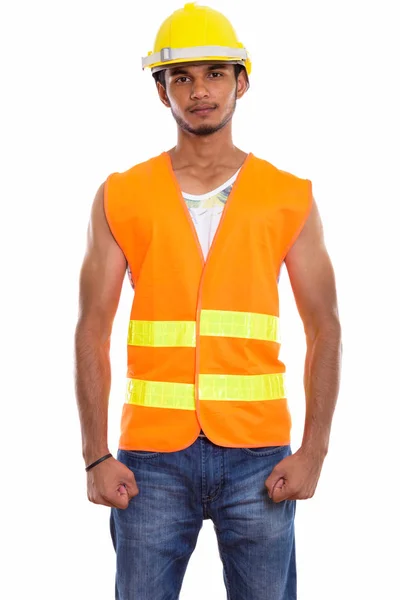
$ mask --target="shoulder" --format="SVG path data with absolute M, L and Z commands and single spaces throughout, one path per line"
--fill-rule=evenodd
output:
M 163 153 L 149 158 L 128 168 L 128 169 L 111 173 L 108 177 L 106 181 L 110 181 L 112 179 L 114 184 L 122 184 L 126 182 L 130 182 L 133 180 L 145 179 L 153 176 L 155 171 L 163 161 Z
M 261 174 L 267 175 L 283 186 L 309 186 L 310 180 L 292 172 L 283 169 L 263 158 L 258 157 L 253 154 L 252 157 L 253 168 Z
M 289 171 L 283 169 L 265 159 L 257 157 L 253 155 L 252 159 L 253 169 L 253 178 L 257 178 L 260 183 L 264 181 L 266 186 L 280 197 L 293 202 L 298 203 L 301 197 L 304 203 L 309 206 L 312 199 L 312 184 L 311 180 Z

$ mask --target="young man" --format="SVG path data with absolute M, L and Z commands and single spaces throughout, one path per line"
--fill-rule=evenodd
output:
M 142 63 L 152 69 L 161 102 L 170 109 L 178 127 L 177 146 L 122 173 L 114 173 L 100 186 L 93 204 L 86 252 L 80 279 L 80 314 L 76 332 L 76 386 L 90 501 L 111 507 L 111 533 L 117 557 L 116 598 L 120 600 L 177 600 L 185 571 L 204 519 L 213 519 L 229 600 L 294 600 L 296 596 L 296 570 L 294 524 L 296 500 L 313 497 L 328 448 L 331 423 L 338 393 L 341 352 L 341 337 L 333 269 L 324 244 L 321 222 L 309 180 L 301 179 L 233 146 L 231 126 L 236 103 L 248 90 L 251 63 L 226 17 L 208 8 L 189 4 L 172 15 L 161 25 L 153 51 Z M 293 455 L 290 444 L 291 421 L 285 390 L 285 366 L 280 360 L 278 275 L 285 261 L 307 340 L 304 380 L 306 400 L 306 417 L 302 445 Z M 129 322 L 127 387 L 117 458 L 110 454 L 107 442 L 107 415 L 110 380 L 109 348 L 112 325 L 127 267 L 135 293 Z

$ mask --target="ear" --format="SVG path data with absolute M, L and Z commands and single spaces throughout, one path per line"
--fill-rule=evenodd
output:
M 247 74 L 245 70 L 243 69 L 240 73 L 238 77 L 237 84 L 237 97 L 238 99 L 242 97 L 246 92 L 249 86 L 249 83 Z
M 170 103 L 165 89 L 161 84 L 160 82 L 157 82 L 157 90 L 161 101 L 166 107 L 170 107 Z

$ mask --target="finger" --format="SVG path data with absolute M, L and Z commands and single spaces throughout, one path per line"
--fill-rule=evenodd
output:
M 139 493 L 139 491 L 135 481 L 134 480 L 134 485 L 130 485 L 129 483 L 121 483 L 118 488 L 117 491 L 118 494 L 120 499 L 124 499 L 124 503 L 125 501 L 125 497 L 127 497 L 128 502 Z
M 106 495 L 104 493 L 100 498 L 100 503 L 110 507 L 120 509 L 124 509 L 128 506 L 130 498 L 127 490 L 125 484 L 120 484 L 117 488 Z
M 280 502 L 284 500 L 289 496 L 291 492 L 288 488 L 287 484 L 285 480 L 281 479 L 277 484 L 274 489 L 272 494 L 271 497 L 274 502 Z
M 281 476 L 280 478 L 276 480 L 271 489 L 270 497 L 271 499 L 274 494 L 274 490 L 277 488 L 283 488 L 281 487 L 285 484 L 285 480 Z
M 276 503 L 277 503 L 281 502 L 287 499 L 287 492 L 283 489 L 276 489 L 272 497 L 272 501 Z
M 282 487 L 283 483 L 284 485 L 284 480 L 282 477 L 278 477 L 271 485 L 270 483 L 269 492 L 269 497 L 272 498 L 274 491 L 274 490 L 277 486 Z
M 105 498 L 104 497 L 100 497 L 90 501 L 94 502 L 92 503 L 99 505 L 103 505 L 111 508 L 115 506 Z
M 125 508 L 128 504 L 130 499 L 129 491 L 126 484 L 122 484 L 118 487 L 117 491 L 118 503 L 121 503 Z
M 126 496 L 120 497 L 119 501 L 116 504 L 116 508 L 124 510 L 129 507 L 129 498 L 126 494 Z
M 286 500 L 295 501 L 301 499 L 299 498 L 297 493 L 294 493 L 292 494 L 286 498 Z
M 120 495 L 117 493 L 118 494 L 114 497 L 110 497 L 104 498 L 105 504 L 107 501 L 107 506 L 109 506 L 113 508 L 121 509 L 125 509 L 128 507 L 129 503 L 129 498 L 128 494 L 124 494 Z
M 128 482 L 124 482 L 120 484 L 120 488 L 119 489 L 123 487 L 127 492 L 129 499 L 131 499 L 139 493 L 139 490 L 135 480 L 134 479 L 132 483 Z
M 274 468 L 268 477 L 265 482 L 265 484 L 268 489 L 270 496 L 273 489 L 278 481 L 285 476 L 285 472 L 278 466 L 275 466 Z
M 272 478 L 270 477 L 265 481 L 265 485 L 267 489 L 269 497 L 271 497 L 273 490 L 280 478 L 281 477 L 277 476 Z

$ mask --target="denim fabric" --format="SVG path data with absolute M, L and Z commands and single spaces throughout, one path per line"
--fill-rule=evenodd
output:
M 212 519 L 217 538 L 223 577 L 228 600 L 296 600 L 296 567 L 294 522 L 296 501 L 273 502 L 269 497 L 264 482 L 276 464 L 292 453 L 290 445 L 255 448 L 227 448 L 216 445 L 204 436 L 200 436 L 190 447 L 174 452 L 159 452 L 118 450 L 117 458 L 133 471 L 140 493 L 131 500 L 126 510 L 111 508 L 110 524 L 111 534 L 116 554 L 116 600 L 178 600 L 186 569 L 204 519 Z M 212 588 L 208 594 L 214 599 Z

